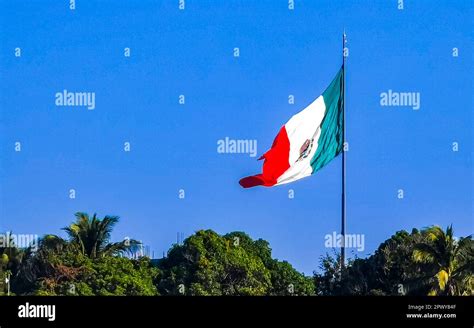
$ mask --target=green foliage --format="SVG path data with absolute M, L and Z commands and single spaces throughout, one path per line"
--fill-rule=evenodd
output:
M 79 212 L 75 214 L 77 220 L 69 226 L 64 228 L 69 238 L 68 243 L 68 247 L 73 248 L 77 251 L 91 258 L 96 258 L 106 256 L 120 255 L 126 252 L 135 250 L 139 244 L 136 240 L 126 240 L 119 242 L 110 242 L 110 238 L 112 230 L 119 220 L 118 216 L 106 216 L 102 219 L 98 219 L 95 213 L 91 218 L 85 213 Z M 64 244 L 65 242 L 59 237 L 50 235 L 51 243 Z
M 54 235 L 47 235 L 39 242 L 38 249 L 35 253 L 30 249 L 24 251 L 24 255 L 19 269 L 12 281 L 12 288 L 18 293 L 23 294 L 46 295 L 157 295 L 156 280 L 159 275 L 159 270 L 151 265 L 150 260 L 146 258 L 135 260 L 118 256 L 125 252 L 133 249 L 138 243 L 132 240 L 115 243 L 110 242 L 110 236 L 113 228 L 118 221 L 118 217 L 107 216 L 101 220 L 94 215 L 91 219 L 85 213 L 77 213 L 75 222 L 65 229 L 70 237 L 66 240 Z
M 296 271 L 292 266 L 292 265 L 285 261 L 282 262 L 272 258 L 271 252 L 272 252 L 268 242 L 262 239 L 259 239 L 254 241 L 246 234 L 242 232 L 233 232 L 224 236 L 224 238 L 230 239 L 237 243 L 248 252 L 261 259 L 266 269 L 269 270 L 271 278 L 271 287 L 267 295 L 291 295 L 295 296 L 300 295 L 314 295 L 314 285 L 311 277 L 307 277 L 303 274 Z
M 261 259 L 246 251 L 244 247 L 237 245 L 229 238 L 222 237 L 210 230 L 198 232 L 184 241 L 184 245 L 175 245 L 170 251 L 167 257 L 160 263 L 160 267 L 163 271 L 163 278 L 158 286 L 161 293 L 168 294 L 205 295 L 265 295 L 270 287 L 270 276 Z
M 421 231 L 414 229 L 411 234 L 405 231 L 399 231 L 389 239 L 380 245 L 373 255 L 365 259 L 356 259 L 348 263 L 345 269 L 341 270 L 339 262 L 339 254 L 333 257 L 328 255 L 321 259 L 320 273 L 315 273 L 314 278 L 318 295 L 469 295 L 473 294 L 474 279 L 473 272 L 474 258 L 473 243 L 470 236 L 461 238 L 457 241 L 453 238 L 451 226 L 444 232 L 438 227 L 431 227 Z
M 174 245 L 166 257 L 158 264 L 163 273 L 163 277 L 158 286 L 162 294 L 183 295 L 266 295 L 301 294 L 311 294 L 314 288 L 310 279 L 297 272 L 286 262 L 279 262 L 271 258 L 271 250 L 267 242 L 262 240 L 253 241 L 249 236 L 242 232 L 235 232 L 221 236 L 211 230 L 201 230 L 185 240 L 183 245 Z M 294 285 L 289 289 L 290 284 Z
M 432 227 L 419 231 L 415 229 L 411 232 L 399 231 L 380 245 L 374 254 L 364 259 L 356 258 L 348 262 L 343 269 L 340 265 L 340 254 L 322 256 L 319 271 L 308 277 L 297 271 L 287 262 L 272 258 L 272 251 L 268 242 L 261 239 L 253 240 L 243 232 L 233 232 L 222 236 L 211 230 L 201 230 L 186 239 L 182 245 L 172 245 L 167 256 L 153 265 L 148 258 L 131 259 L 122 256 L 138 247 L 139 243 L 133 240 L 111 242 L 110 237 L 119 217 L 107 216 L 99 220 L 95 214 L 90 218 L 86 213 L 77 213 L 75 222 L 64 229 L 68 235 L 67 239 L 52 235 L 46 235 L 39 241 L 37 250 L 16 248 L 11 242 L 8 247 L 0 248 L 0 295 L 5 293 L 4 279 L 6 274 L 11 277 L 11 295 L 82 295 L 86 296 L 131 295 L 247 295 L 254 296 L 265 295 L 286 296 L 309 295 L 474 295 L 474 243 L 470 236 L 458 239 L 454 238 L 452 226 L 443 231 L 440 227 Z
M 3 235 L 1 241 L 1 245 L 9 245 L 6 247 L 0 246 L 0 295 L 7 294 L 7 286 L 5 282 L 5 278 L 15 276 L 18 272 L 20 268 L 22 260 L 24 256 L 24 251 L 21 249 L 16 247 L 14 243 L 14 239 L 11 232 L 10 232 Z
M 423 236 L 423 240 L 415 245 L 413 253 L 413 258 L 415 262 L 425 264 L 430 268 L 424 276 L 425 280 L 431 287 L 429 295 L 474 295 L 474 242 L 470 236 L 456 240 L 453 235 L 453 230 L 451 225 L 444 232 L 439 226 L 433 226 L 422 231 Z
M 149 296 L 158 295 L 155 285 L 155 281 L 159 275 L 159 270 L 151 266 L 149 259 L 143 258 L 136 260 L 118 257 L 105 257 L 94 259 L 79 256 L 75 259 L 63 260 L 74 266 L 69 267 L 61 266 L 56 266 L 54 275 L 40 278 L 38 282 L 38 287 L 34 294 L 39 295 L 53 295 L 106 296 Z
M 316 287 L 316 294 L 322 296 L 336 296 L 342 294 L 341 273 L 340 260 L 340 255 L 335 252 L 334 256 L 327 254 L 320 259 L 320 269 L 321 273 L 314 272 L 314 284 Z
M 412 293 L 426 295 L 426 288 L 419 282 L 422 278 L 422 272 L 428 268 L 415 264 L 411 258 L 415 245 L 423 238 L 418 230 L 414 229 L 411 233 L 404 231 L 399 231 L 394 235 L 380 245 L 373 255 L 365 259 L 356 259 L 343 274 L 346 282 L 343 292 L 360 295 L 400 295 Z
M 315 295 L 315 287 L 311 277 L 307 277 L 303 274 L 296 271 L 292 266 L 292 265 L 285 261 L 281 262 L 273 259 L 273 263 L 270 269 L 272 285 L 270 295 L 285 296 L 290 296 Z

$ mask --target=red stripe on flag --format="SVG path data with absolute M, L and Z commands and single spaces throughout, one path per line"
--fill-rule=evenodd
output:
M 263 173 L 256 175 L 243 178 L 238 182 L 242 187 L 247 188 L 260 185 L 267 186 L 272 186 L 276 184 L 279 177 L 290 167 L 289 160 L 290 144 L 285 126 L 283 126 L 274 140 L 271 149 L 264 154 L 260 159 L 264 159 L 263 169 Z

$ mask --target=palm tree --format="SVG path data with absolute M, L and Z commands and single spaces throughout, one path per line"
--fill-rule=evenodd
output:
M 106 216 L 100 220 L 95 213 L 91 219 L 87 213 L 79 212 L 75 214 L 76 221 L 62 229 L 67 232 L 68 237 L 67 241 L 55 235 L 49 235 L 45 236 L 43 243 L 51 249 L 59 250 L 65 248 L 75 251 L 92 259 L 102 257 L 120 255 L 127 252 L 134 252 L 141 245 L 138 241 L 131 239 L 127 239 L 120 242 L 110 242 L 111 232 L 119 220 L 119 216 Z
M 68 255 L 81 255 L 93 259 L 109 256 L 114 256 L 121 255 L 128 252 L 134 252 L 141 245 L 138 241 L 132 239 L 119 242 L 110 242 L 111 233 L 115 225 L 120 219 L 116 216 L 106 216 L 100 220 L 95 213 L 90 219 L 87 213 L 75 213 L 76 220 L 72 224 L 62 229 L 66 231 L 68 238 L 64 239 L 56 235 L 46 235 L 39 241 L 37 250 L 33 250 L 31 247 L 24 250 L 21 265 L 15 278 L 12 282 L 14 284 L 15 290 L 22 294 L 27 294 L 35 290 L 38 282 L 40 279 L 52 281 L 56 283 L 61 280 L 70 279 L 77 273 L 81 271 L 81 267 L 75 267 L 72 265 L 63 263 L 63 256 Z
M 413 253 L 413 258 L 416 263 L 429 263 L 432 270 L 427 273 L 427 282 L 432 285 L 429 295 L 474 295 L 474 243 L 470 236 L 456 240 L 453 235 L 452 224 L 444 231 L 438 226 L 433 226 L 423 230 L 424 241 L 416 244 Z

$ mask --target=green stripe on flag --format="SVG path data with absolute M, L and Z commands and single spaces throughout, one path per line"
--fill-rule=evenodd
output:
M 341 68 L 337 75 L 325 91 L 324 90 L 323 97 L 326 108 L 326 112 L 321 125 L 321 134 L 318 143 L 318 147 L 311 161 L 312 173 L 313 173 L 325 166 L 331 160 L 341 153 L 343 146 L 343 73 L 343 68 Z

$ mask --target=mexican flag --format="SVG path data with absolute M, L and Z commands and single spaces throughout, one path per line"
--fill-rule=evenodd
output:
M 343 147 L 343 104 L 344 98 L 343 94 L 344 72 L 342 67 L 327 89 L 307 107 L 292 117 L 280 130 L 273 142 L 272 146 L 259 160 L 264 159 L 262 174 L 242 178 L 239 182 L 242 187 L 247 188 L 262 185 L 267 187 L 289 183 L 308 176 L 322 168 L 342 151 Z

